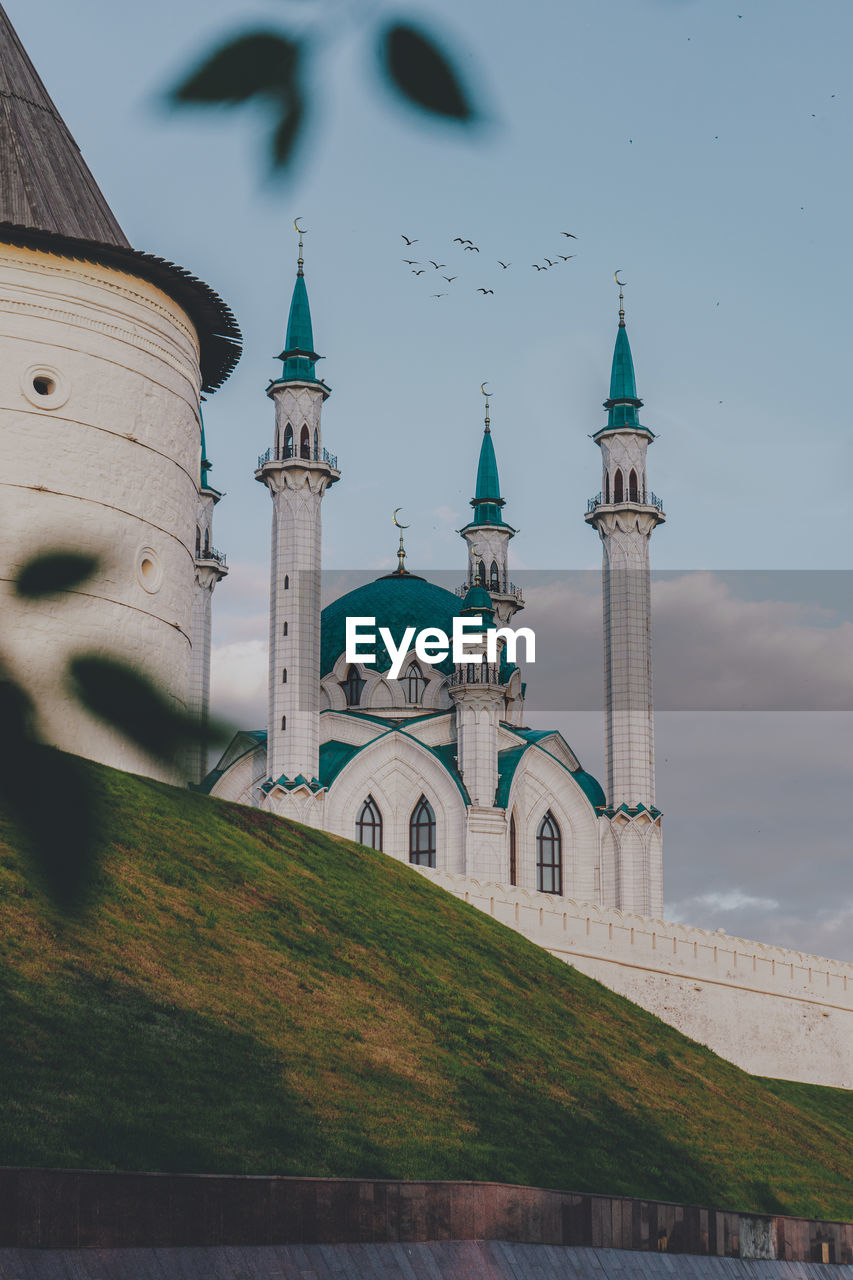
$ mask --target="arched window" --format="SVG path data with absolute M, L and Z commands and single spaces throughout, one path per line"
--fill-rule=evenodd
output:
M 319 433 L 317 428 L 315 427 L 313 441 L 313 454 L 314 460 L 319 460 Z
M 614 503 L 620 503 L 624 501 L 624 486 L 623 475 L 621 469 L 617 468 L 614 478 Z
M 490 570 L 490 590 L 495 592 L 500 591 L 500 575 L 498 566 L 496 561 L 493 561 Z
M 604 499 L 606 504 L 610 504 L 610 480 L 609 471 L 605 475 Z
M 509 883 L 513 886 L 517 886 L 517 862 L 516 827 L 514 813 L 510 816 L 509 837 Z
M 285 574 L 283 590 L 289 590 L 289 576 Z
M 205 554 L 209 553 L 210 547 L 210 530 L 206 528 L 204 536 L 204 550 Z
M 632 468 L 629 477 L 629 500 L 632 502 L 638 502 L 639 498 L 638 487 L 638 479 L 636 471 Z
M 287 636 L 288 634 L 288 623 L 286 620 L 283 624 L 283 636 Z
M 362 804 L 356 819 L 356 840 L 360 843 L 376 850 L 382 850 L 382 818 L 381 813 L 372 796 L 368 795 Z
M 310 459 L 310 435 L 307 425 L 303 425 L 300 436 L 300 457 L 303 459 Z
M 365 683 L 356 666 L 352 665 L 348 668 L 345 681 L 340 683 L 346 697 L 347 705 L 352 706 L 357 706 L 360 702 L 361 693 Z
M 476 573 L 476 584 L 483 587 L 486 587 L 486 574 L 484 562 L 481 559 L 478 563 Z
M 293 440 L 293 431 L 292 426 L 288 423 L 285 430 L 284 436 L 283 457 L 290 458 L 294 455 Z
M 287 669 L 285 668 L 283 669 L 282 678 L 282 683 L 287 683 Z
M 560 830 L 550 810 L 541 819 L 536 835 L 537 873 L 537 891 L 555 894 L 562 894 L 562 863 Z
M 286 715 L 283 715 L 281 719 L 281 730 L 284 731 L 286 730 Z
M 436 867 L 436 823 L 434 810 L 423 794 L 414 809 L 410 820 L 409 835 L 409 861 L 414 864 Z
M 200 528 L 196 525 L 196 533 L 195 552 L 196 558 L 200 558 L 201 546 L 201 532 Z
M 423 691 L 426 687 L 427 681 L 416 662 L 412 661 L 405 672 L 403 678 L 406 683 L 406 694 L 408 703 L 420 703 Z

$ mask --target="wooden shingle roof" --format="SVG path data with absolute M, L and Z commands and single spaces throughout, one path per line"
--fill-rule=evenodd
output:
M 132 248 L 83 158 L 78 147 L 26 53 L 6 13 L 0 3 L 0 243 L 20 245 L 76 259 L 101 263 L 151 281 L 176 300 L 188 313 L 198 332 L 201 349 L 202 390 L 211 392 L 223 383 L 239 360 L 242 336 L 233 313 L 212 289 L 179 266 Z

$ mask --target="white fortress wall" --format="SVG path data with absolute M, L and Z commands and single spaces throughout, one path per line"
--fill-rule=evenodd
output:
M 752 1074 L 853 1089 L 853 965 L 698 928 L 477 880 L 420 866 L 416 868 L 428 878 L 649 1011 L 693 1039 Z
M 65 689 L 64 669 L 69 656 L 85 650 L 121 658 L 151 677 L 185 707 L 189 693 L 196 512 L 200 453 L 198 338 L 185 312 L 156 286 L 125 272 L 30 249 L 0 246 L 0 574 L 1 646 L 36 699 L 45 735 L 63 748 L 128 770 L 165 776 L 151 760 L 83 712 Z M 34 604 L 16 601 L 10 581 L 28 557 L 48 547 L 92 552 L 102 560 L 101 570 L 80 588 Z M 54 391 L 40 396 L 33 382 L 43 376 Z

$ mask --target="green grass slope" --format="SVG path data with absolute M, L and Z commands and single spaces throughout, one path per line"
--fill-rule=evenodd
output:
M 63 919 L 24 876 L 12 829 L 0 821 L 0 1164 L 153 1170 L 499 1180 L 830 1217 L 850 1217 L 853 1194 L 853 1094 L 754 1079 L 382 854 L 253 811 L 93 766 L 94 782 L 112 816 L 98 904 L 83 920 Z

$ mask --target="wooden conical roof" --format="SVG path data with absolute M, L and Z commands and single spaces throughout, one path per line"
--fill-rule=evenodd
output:
M 4 10 L 0 4 L 0 222 L 129 249 L 129 243 L 84 160 L 79 149 L 32 64 Z

